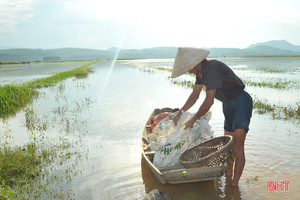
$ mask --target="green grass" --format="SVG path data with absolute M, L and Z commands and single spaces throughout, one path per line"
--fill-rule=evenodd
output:
M 192 88 L 194 87 L 195 81 L 183 80 L 181 80 L 171 79 L 171 83 L 177 85 L 188 88 Z
M 0 118 L 6 118 L 16 113 L 21 109 L 27 105 L 29 103 L 37 96 L 39 92 L 36 90 L 23 84 L 24 85 L 8 85 L 0 86 Z
M 269 114 L 271 115 L 273 119 L 295 120 L 300 120 L 300 101 L 296 103 L 296 106 L 286 106 L 275 104 L 271 104 L 269 103 L 265 100 L 254 99 L 253 106 L 254 107 L 256 112 L 260 114 Z
M 52 145 L 39 143 L 35 140 L 22 147 L 8 147 L 4 145 L 0 150 L 0 200 L 5 199 L 9 200 L 14 199 L 33 199 L 40 198 L 42 194 L 45 196 L 49 196 L 55 199 L 60 198 L 64 198 L 70 194 L 70 192 L 62 190 L 60 184 L 64 180 L 71 181 L 71 177 L 80 173 L 79 170 L 75 170 L 75 165 L 72 167 L 65 167 L 59 172 L 55 166 L 65 165 L 75 158 L 80 159 L 81 155 L 80 153 L 68 150 L 73 145 L 64 139 L 58 139 L 57 145 Z
M 90 68 L 89 67 L 94 64 L 98 62 L 97 60 L 96 62 L 92 62 L 88 64 L 82 66 L 69 71 L 63 72 L 61 72 L 49 77 L 39 79 L 26 83 L 27 86 L 34 89 L 40 88 L 53 86 L 62 81 L 66 79 L 74 76 L 78 78 L 85 77 L 87 76 L 89 72 L 91 72 Z
M 262 72 L 269 73 L 284 73 L 295 72 L 298 70 L 294 68 L 289 69 L 287 68 L 283 69 L 279 69 L 268 67 L 259 67 L 255 68 L 243 67 L 234 67 L 233 70 L 249 70 Z
M 19 190 L 22 188 L 23 189 L 27 188 L 30 191 L 26 191 L 26 192 L 35 196 L 36 191 L 32 191 L 33 187 L 36 183 L 36 179 L 42 172 L 42 164 L 44 159 L 47 159 L 45 153 L 44 155 L 38 152 L 36 145 L 32 144 L 22 147 L 14 148 L 6 147 L 0 150 L 0 174 L 1 178 L 0 187 L 0 199 L 19 199 L 25 191 Z M 27 186 L 25 187 L 17 187 L 19 186 Z
M 172 69 L 168 68 L 161 67 L 151 66 L 142 66 L 142 68 L 146 68 L 156 70 L 163 71 L 172 72 Z
M 44 140 L 44 133 L 47 129 L 47 121 L 38 118 L 32 109 L 27 108 L 25 111 L 25 127 L 29 130 L 31 141 L 22 147 L 14 146 L 9 146 L 6 139 L 11 137 L 1 133 L 0 138 L 0 200 L 5 199 L 9 200 L 14 199 L 30 199 L 43 198 L 42 195 L 54 199 L 63 198 L 61 199 L 71 198 L 71 192 L 63 190 L 60 184 L 63 180 L 70 181 L 73 176 L 79 174 L 80 170 L 75 169 L 75 165 L 82 157 L 81 153 L 77 152 L 75 147 L 79 145 L 78 141 L 72 144 L 65 138 L 62 135 L 55 139 L 54 144 Z M 8 85 L 0 86 L 0 118 L 6 118 L 14 114 L 31 102 L 38 94 L 38 88 L 53 86 L 59 82 L 71 77 L 75 77 L 80 78 L 85 76 L 92 71 L 88 68 L 97 62 L 92 62 L 77 68 L 66 72 L 62 72 L 46 78 L 40 79 L 19 85 Z M 61 170 L 57 170 L 57 166 L 63 166 Z
M 28 62 L 24 62 L 12 61 L 0 61 L 0 65 L 3 64 L 23 64 Z
M 256 82 L 248 80 L 243 79 L 244 84 L 248 86 L 261 87 L 271 88 L 281 90 L 281 89 L 285 89 L 298 88 L 296 81 L 284 80 L 279 80 L 275 81 L 275 80 L 271 82 L 264 81 Z
M 53 86 L 59 82 L 71 77 L 75 77 L 79 78 L 86 77 L 91 70 L 89 67 L 99 61 L 95 61 L 69 71 L 63 72 L 58 73 L 49 77 L 39 79 L 22 84 L 18 85 L 12 85 L 14 84 L 8 85 L 0 86 L 0 118 L 4 119 L 16 114 L 19 110 L 23 109 L 26 105 L 32 102 L 34 98 L 38 96 L 39 92 L 36 90 L 40 88 Z

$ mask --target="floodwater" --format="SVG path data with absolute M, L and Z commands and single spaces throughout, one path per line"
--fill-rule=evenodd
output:
M 273 120 L 268 114 L 260 115 L 254 112 L 245 144 L 246 165 L 238 187 L 231 187 L 225 177 L 221 177 L 213 181 L 208 181 L 197 183 L 173 185 L 168 184 L 164 185 L 158 182 L 141 156 L 140 143 L 140 137 L 143 127 L 154 108 L 170 107 L 175 108 L 183 105 L 192 90 L 180 86 L 172 85 L 168 78 L 169 72 L 159 71 L 151 73 L 142 71 L 138 66 L 153 66 L 172 67 L 174 59 L 132 60 L 127 64 L 116 63 L 106 61 L 93 65 L 94 72 L 85 79 L 69 79 L 54 87 L 41 89 L 42 95 L 28 106 L 33 109 L 39 119 L 47 125 L 47 130 L 42 131 L 46 141 L 55 141 L 60 135 L 76 144 L 70 147 L 85 155 L 75 167 L 81 170 L 81 173 L 73 177 L 71 181 L 63 181 L 62 185 L 65 190 L 70 190 L 74 199 L 143 199 L 152 189 L 158 189 L 167 193 L 175 199 L 286 199 L 300 199 L 300 193 L 298 189 L 300 185 L 300 150 L 299 146 L 300 138 L 300 125 L 298 121 Z M 300 60 L 284 60 L 222 59 L 240 76 L 244 79 L 271 81 L 277 79 L 290 79 L 300 82 Z M 267 88 L 247 87 L 246 90 L 253 96 L 273 102 L 292 106 L 300 101 L 299 88 L 280 90 Z M 2 135 L 11 135 L 10 142 L 16 145 L 21 145 L 27 142 L 30 134 L 25 125 L 25 111 L 20 111 L 16 116 L 0 123 L 0 131 Z M 223 123 L 222 104 L 216 100 L 212 108 L 212 118 L 209 123 L 212 127 L 215 136 L 223 136 Z M 269 181 L 274 182 L 289 181 L 288 189 L 269 191 L 267 185 Z M 260 67 L 273 67 L 287 70 L 280 73 L 271 73 L 254 70 Z M 206 95 L 202 93 L 200 98 L 190 111 L 195 113 Z M 191 79 L 187 76 L 182 78 Z
M 65 71 L 71 70 L 82 65 L 87 62 L 59 62 L 55 63 L 49 62 L 36 62 L 38 63 L 18 64 L 13 64 L 15 65 L 8 64 L 0 65 L 0 85 L 3 85 L 13 83 L 20 84 L 33 79 L 46 77 L 47 76 L 51 75 L 51 73 L 55 73 Z

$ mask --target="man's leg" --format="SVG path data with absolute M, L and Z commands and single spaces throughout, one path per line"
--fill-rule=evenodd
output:
M 235 159 L 235 155 L 233 153 L 233 159 L 229 158 L 229 162 L 226 164 L 228 164 L 226 173 L 225 174 L 226 177 L 232 177 L 233 173 L 233 164 Z M 231 132 L 224 130 L 224 135 L 229 135 L 233 137 L 233 132 Z
M 232 136 L 234 141 L 233 150 L 233 155 L 235 159 L 234 177 L 232 181 L 232 186 L 237 186 L 240 178 L 242 174 L 245 164 L 245 160 L 244 145 L 245 139 L 247 134 L 245 130 L 246 129 L 237 129 L 233 132 L 225 131 L 225 135 L 230 135 Z M 226 176 L 232 176 L 233 164 L 233 162 L 229 164 L 227 169 Z

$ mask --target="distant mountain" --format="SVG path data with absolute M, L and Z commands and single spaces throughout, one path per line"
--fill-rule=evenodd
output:
M 288 50 L 294 52 L 299 52 L 300 54 L 300 46 L 297 46 L 292 44 L 285 40 L 273 40 L 271 41 L 265 42 L 253 44 L 248 47 L 248 48 L 252 48 L 262 46 L 267 46 L 283 50 Z
M 88 59 L 103 59 L 112 58 L 112 57 L 114 54 L 113 53 L 109 51 L 92 49 L 76 48 L 59 48 L 61 49 L 57 49 L 45 50 L 48 52 L 56 56 L 60 56 L 62 60 Z
M 7 49 L 5 50 L 0 50 L 0 60 L 19 61 L 42 61 L 44 57 L 55 56 L 46 50 L 38 49 Z
M 290 50 L 286 50 L 280 49 L 273 47 L 265 45 L 259 45 L 261 46 L 256 46 L 244 49 L 243 50 L 246 56 L 247 55 L 290 55 L 294 54 L 294 52 Z
M 174 58 L 176 55 L 178 48 L 179 47 L 153 47 L 155 48 L 139 49 L 121 49 L 119 53 L 119 58 L 125 58 L 129 59 L 138 58 Z
M 107 51 L 112 52 L 116 52 L 120 49 L 121 50 L 120 48 L 116 47 L 112 47 L 106 50 Z
M 116 47 L 113 47 L 106 50 L 89 49 L 79 48 L 65 48 L 44 50 L 42 49 L 10 49 L 0 50 L 0 60 L 21 61 L 32 61 L 55 60 L 75 60 L 98 59 L 111 59 L 117 56 L 118 59 L 152 58 L 174 58 L 176 55 L 178 47 L 158 47 L 142 49 L 120 49 Z M 209 57 L 225 57 L 236 56 L 240 57 L 267 56 L 292 55 L 300 55 L 300 47 L 292 44 L 284 40 L 274 40 L 272 41 L 264 42 L 251 45 L 247 48 L 243 49 L 235 48 L 209 48 L 210 52 Z

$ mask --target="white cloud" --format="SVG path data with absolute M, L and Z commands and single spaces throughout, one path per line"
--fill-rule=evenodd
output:
M 0 33 L 6 30 L 7 34 L 3 34 L 0 42 L 9 43 L 5 38 L 11 38 L 12 42 L 16 43 L 24 37 L 28 42 L 37 40 L 36 34 L 40 39 L 39 45 L 52 46 L 80 46 L 96 48 L 107 48 L 118 45 L 121 37 L 125 34 L 124 48 L 140 48 L 158 46 L 185 46 L 208 47 L 236 47 L 243 48 L 253 43 L 276 39 L 285 39 L 300 44 L 299 36 L 300 32 L 299 22 L 300 18 L 300 0 L 250 0 L 246 1 L 234 0 L 150 0 L 50 0 L 0 0 Z M 8 31 L 14 30 L 18 27 L 18 37 L 10 36 Z M 28 19 L 33 19 L 26 26 L 17 26 Z M 45 40 L 42 38 L 52 38 Z
M 25 21 L 33 17 L 34 13 L 32 7 L 35 1 L 36 0 L 0 0 L 0 32 L 2 32 L 6 33 L 14 31 L 16 29 L 16 25 L 23 21 Z
M 243 36 L 255 31 L 262 33 L 264 29 L 256 29 L 265 27 L 269 24 L 286 23 L 296 21 L 300 18 L 299 5 L 298 0 L 253 0 L 249 1 L 231 0 L 212 0 L 208 1 L 198 0 L 154 0 L 150 1 L 140 0 L 71 0 L 64 1 L 64 9 L 69 12 L 76 13 L 80 13 L 80 16 L 87 20 L 102 21 L 109 21 L 127 25 L 130 24 L 134 29 L 152 36 L 151 40 L 157 41 L 157 45 L 176 45 L 205 46 L 230 47 L 228 46 L 242 47 L 249 44 Z M 125 27 L 121 25 L 120 29 Z

